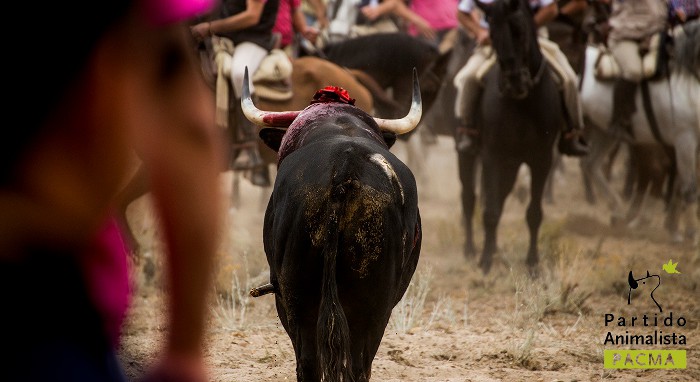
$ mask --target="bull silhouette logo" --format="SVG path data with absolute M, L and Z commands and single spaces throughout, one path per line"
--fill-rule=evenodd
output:
M 639 282 L 642 282 L 642 284 L 645 284 L 647 279 L 654 278 L 654 276 L 657 280 L 657 284 L 655 288 L 651 291 L 650 296 L 659 309 L 660 312 L 662 312 L 662 308 L 658 302 L 654 298 L 653 294 L 655 290 L 659 287 L 661 283 L 661 279 L 659 275 L 651 275 L 647 269 L 646 276 L 638 279 L 634 278 L 632 271 L 629 272 L 628 279 L 629 288 L 628 295 L 628 305 L 631 304 L 631 290 L 639 288 Z

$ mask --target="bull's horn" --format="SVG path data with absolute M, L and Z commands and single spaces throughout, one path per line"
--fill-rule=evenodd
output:
M 418 124 L 422 115 L 422 103 L 416 68 L 414 66 L 413 71 L 413 90 L 411 107 L 407 115 L 400 119 L 388 119 L 374 118 L 381 130 L 392 132 L 398 135 L 407 133 L 413 130 Z
M 300 113 L 300 111 L 269 112 L 260 110 L 255 106 L 251 98 L 249 84 L 248 68 L 246 65 L 245 69 L 242 92 L 241 105 L 242 110 L 247 119 L 258 126 L 269 127 L 288 127 Z

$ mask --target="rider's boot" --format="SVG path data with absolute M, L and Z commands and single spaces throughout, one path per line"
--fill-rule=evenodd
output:
M 627 80 L 619 77 L 615 82 L 613 90 L 613 112 L 608 132 L 612 135 L 618 138 L 629 142 L 634 139 L 631 121 L 632 114 L 636 111 L 635 98 L 635 94 L 637 86 L 636 82 Z
M 562 154 L 570 156 L 586 156 L 589 152 L 589 147 L 582 134 L 582 130 L 579 128 L 573 128 L 571 125 L 567 124 L 559 139 L 558 149 Z
M 271 184 L 269 172 L 267 165 L 264 161 L 258 149 L 258 139 L 256 126 L 246 118 L 242 111 L 240 104 L 240 99 L 237 99 L 235 113 L 236 117 L 237 137 L 244 151 L 247 155 L 249 161 L 246 167 L 251 170 L 250 180 L 254 185 L 262 187 L 269 187 Z
M 477 87 L 473 89 L 465 89 L 464 100 L 464 105 L 462 105 L 462 116 L 456 116 L 455 140 L 456 150 L 460 152 L 476 151 L 477 147 L 477 141 L 479 134 L 476 122 L 476 113 L 481 94 L 481 89 Z
M 562 92 L 561 102 L 564 113 L 565 121 L 558 143 L 558 151 L 564 155 L 581 157 L 589 154 L 589 147 L 583 136 L 583 121 L 580 115 L 579 101 L 576 99 L 571 99 L 568 104 Z

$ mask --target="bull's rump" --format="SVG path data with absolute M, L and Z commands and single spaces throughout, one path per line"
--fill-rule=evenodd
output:
M 341 138 L 307 145 L 286 157 L 280 167 L 265 219 L 264 235 L 265 247 L 273 281 L 279 285 L 278 302 L 282 304 L 287 314 L 299 319 L 315 320 L 320 300 L 324 247 L 337 231 L 338 235 L 336 279 L 340 298 L 347 316 L 364 315 L 367 320 L 386 322 L 393 307 L 404 293 L 417 262 L 417 251 L 413 251 L 414 235 L 419 221 L 415 180 L 408 168 L 387 150 L 375 142 L 360 138 Z M 362 319 L 351 319 L 351 330 L 363 330 Z

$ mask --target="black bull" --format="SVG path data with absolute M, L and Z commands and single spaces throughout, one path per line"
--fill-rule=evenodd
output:
M 418 263 L 422 237 L 416 183 L 411 171 L 388 150 L 398 134 L 409 132 L 420 119 L 421 107 L 417 81 L 414 75 L 414 104 L 409 115 L 400 120 L 374 119 L 361 109 L 346 103 L 315 103 L 300 112 L 264 113 L 255 107 L 244 89 L 243 110 L 247 117 L 257 125 L 289 128 L 268 128 L 261 130 L 261 136 L 279 155 L 277 176 L 265 215 L 263 233 L 264 247 L 270 269 L 270 282 L 264 290 L 275 293 L 278 315 L 293 344 L 297 363 L 296 373 L 299 381 L 368 381 L 371 373 L 371 365 L 394 307 L 404 295 Z M 253 289 L 252 294 L 259 295 L 260 289 Z

